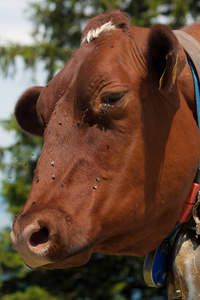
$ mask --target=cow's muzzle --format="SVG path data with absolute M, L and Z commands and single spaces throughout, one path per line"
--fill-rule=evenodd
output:
M 13 224 L 11 235 L 11 240 L 13 245 L 22 257 L 26 265 L 32 268 L 42 267 L 53 269 L 67 268 L 75 266 L 79 266 L 84 264 L 89 260 L 96 241 L 98 226 L 91 226 L 88 218 L 80 224 L 75 221 L 72 216 L 63 211 L 49 208 L 46 208 L 39 211 L 28 210 L 30 211 L 23 212 L 17 217 Z
M 31 223 L 22 230 L 21 230 L 16 221 L 13 225 L 13 229 L 10 236 L 13 244 L 16 249 L 22 257 L 24 261 L 29 267 L 34 268 L 47 264 L 51 263 L 51 261 L 48 257 L 48 250 L 51 246 L 51 232 L 49 228 L 43 224 L 38 222 Z

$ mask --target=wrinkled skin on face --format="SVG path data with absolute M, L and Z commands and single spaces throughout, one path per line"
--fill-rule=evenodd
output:
M 46 87 L 34 87 L 26 91 L 19 100 L 16 107 L 16 117 L 22 129 L 29 133 L 44 137 L 44 143 L 37 167 L 29 197 L 20 215 L 16 218 L 11 235 L 12 242 L 23 258 L 26 264 L 33 268 L 40 266 L 48 268 L 64 268 L 86 264 L 93 252 L 116 255 L 131 255 L 142 256 L 156 248 L 175 225 L 189 191 L 197 170 L 200 154 L 200 146 L 198 128 L 195 117 L 194 93 L 190 69 L 186 64 L 185 53 L 170 29 L 162 25 L 156 25 L 150 29 L 131 27 L 125 14 L 116 11 L 91 20 L 84 33 L 97 28 L 111 19 L 116 26 L 115 30 L 104 32 L 90 42 L 85 41 L 72 56 L 66 65 L 49 83 Z

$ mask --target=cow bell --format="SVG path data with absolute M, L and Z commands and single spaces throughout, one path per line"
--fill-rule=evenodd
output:
M 182 228 L 178 233 L 175 240 L 173 248 L 172 261 L 170 265 L 170 269 L 168 275 L 168 299 L 172 300 L 176 299 L 189 300 L 196 299 L 200 299 L 200 244 L 200 237 L 196 236 L 196 231 L 192 228 Z

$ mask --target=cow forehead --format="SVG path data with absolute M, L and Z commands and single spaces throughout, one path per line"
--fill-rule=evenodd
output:
M 100 27 L 99 30 L 94 30 L 95 33 L 93 34 L 93 30 L 89 31 L 85 37 L 86 38 L 85 43 L 80 46 L 73 54 L 61 73 L 57 77 L 53 79 L 54 82 L 59 80 L 60 84 L 62 81 L 64 85 L 69 87 L 69 89 L 74 88 L 79 89 L 79 84 L 84 85 L 88 81 L 95 77 L 104 80 L 104 75 L 105 77 L 112 76 L 113 79 L 116 74 L 115 69 L 119 69 L 123 66 L 126 67 L 130 62 L 129 60 L 130 56 L 130 42 L 126 35 L 120 30 L 115 30 L 115 26 L 110 21 Z M 107 34 L 100 36 L 101 34 L 110 32 L 111 34 L 107 35 Z M 99 38 L 94 38 L 95 34 Z M 123 64 L 121 63 L 123 60 Z
M 61 96 L 67 97 L 67 102 L 72 104 L 78 101 L 78 103 L 88 101 L 86 98 L 91 96 L 100 91 L 103 86 L 110 86 L 113 84 L 118 85 L 122 82 L 128 84 L 129 78 L 127 78 L 128 74 L 130 71 L 130 66 L 127 68 L 128 59 L 130 43 L 125 34 L 120 30 L 109 27 L 113 25 L 109 22 L 98 34 L 112 32 L 108 35 L 106 34 L 92 41 L 83 43 L 73 54 L 71 58 L 65 66 L 52 80 L 44 90 L 38 102 L 37 106 L 40 110 L 44 118 L 48 120 L 53 112 L 56 104 L 59 100 Z M 86 36 L 89 38 L 90 34 L 90 30 Z
M 92 90 L 99 91 L 103 87 L 105 87 L 109 84 L 114 85 L 118 82 L 123 82 L 128 84 L 130 77 L 127 75 L 131 72 L 130 67 L 131 54 L 130 43 L 126 36 L 119 30 L 114 30 L 111 34 L 103 36 L 99 39 L 84 45 L 83 48 L 90 50 L 84 56 L 81 50 L 82 46 L 80 48 L 80 53 L 77 53 L 78 56 L 81 55 L 82 59 L 80 64 L 75 75 L 75 79 L 76 83 L 74 86 L 79 93 L 82 86 L 84 90 Z

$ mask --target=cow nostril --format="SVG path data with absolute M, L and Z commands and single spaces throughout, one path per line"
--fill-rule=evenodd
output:
M 38 231 L 33 233 L 30 238 L 30 245 L 34 247 L 38 246 L 38 245 L 46 243 L 48 241 L 49 233 L 47 228 L 45 227 L 42 228 Z

